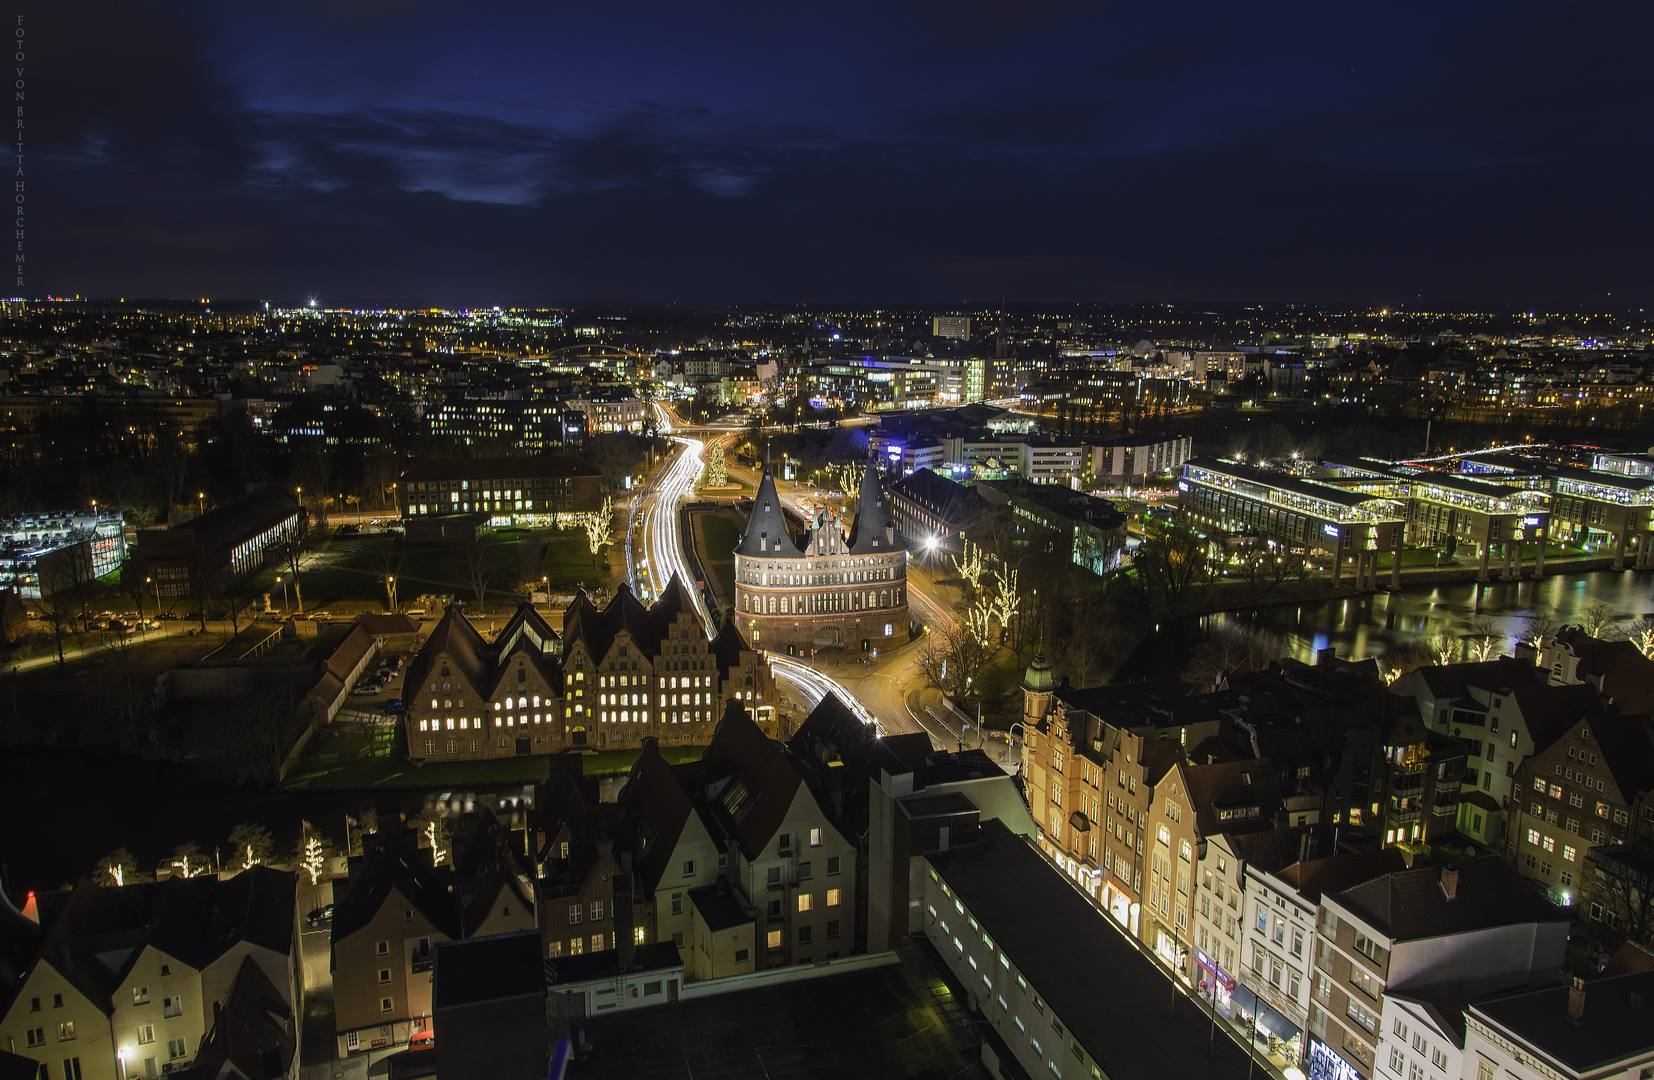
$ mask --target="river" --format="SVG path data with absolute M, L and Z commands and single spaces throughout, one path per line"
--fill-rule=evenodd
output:
M 1308 662 L 1321 649 L 1332 647 L 1343 658 L 1365 658 L 1428 637 L 1444 626 L 1455 633 L 1468 633 L 1473 620 L 1484 615 L 1512 640 L 1522 635 L 1527 615 L 1550 615 L 1560 626 L 1590 602 L 1603 602 L 1628 620 L 1654 613 L 1654 572 L 1600 571 L 1555 575 L 1540 581 L 1473 583 L 1411 586 L 1397 591 L 1334 599 L 1320 604 L 1288 604 L 1181 619 L 1165 624 L 1132 652 L 1116 679 L 1176 678 L 1190 650 L 1212 630 L 1226 626 L 1260 627 L 1283 637 L 1285 654 Z M 1504 651 L 1508 653 L 1514 641 L 1507 640 Z

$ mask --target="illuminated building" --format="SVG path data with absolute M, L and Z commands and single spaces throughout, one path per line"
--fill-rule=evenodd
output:
M 804 536 L 794 537 L 766 465 L 745 533 L 735 551 L 736 607 L 733 618 L 746 631 L 755 646 L 797 653 L 820 647 L 875 649 L 907 640 L 908 624 L 906 589 L 907 540 L 897 527 L 891 503 L 871 462 L 865 468 L 854 520 L 844 524 L 833 510 L 818 511 Z

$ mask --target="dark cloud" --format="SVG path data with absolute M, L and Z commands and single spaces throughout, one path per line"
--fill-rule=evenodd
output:
M 462 17 L 423 3 L 358 3 L 323 18 L 303 2 L 210 8 L 108 3 L 88 22 L 46 5 L 29 15 L 38 214 L 30 252 L 39 287 L 59 292 L 459 302 L 606 299 L 686 300 L 1177 299 L 1529 302 L 1648 296 L 1650 96 L 1637 54 L 1654 26 L 1641 9 L 1433 9 L 1376 16 L 1307 5 L 1277 13 L 1148 5 L 986 3 L 849 12 L 833 23 L 825 8 L 722 9 L 704 21 L 664 4 L 483 7 Z M 315 20 L 315 43 L 296 52 L 294 20 Z

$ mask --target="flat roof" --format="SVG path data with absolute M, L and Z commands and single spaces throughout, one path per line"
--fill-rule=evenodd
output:
M 1264 470 L 1207 457 L 1190 459 L 1185 464 L 1186 469 L 1196 468 L 1266 487 L 1351 508 L 1375 501 L 1395 502 L 1393 497 L 1365 494 L 1297 478 L 1283 472 Z
M 537 930 L 511 933 L 440 942 L 436 945 L 433 996 L 433 1008 L 441 1009 L 533 995 L 544 995 L 546 984 L 545 972 L 540 955 L 540 938 Z
M 1092 1058 L 1112 1080 L 1163 1080 L 1167 1077 L 1241 1077 L 1248 1073 L 1248 1055 L 1226 1035 L 1215 1041 L 1215 1056 L 1206 1055 L 1211 1019 L 1031 845 L 995 818 L 983 823 L 980 842 L 927 856 L 927 860 Z
M 578 1073 L 588 1080 L 812 1080 L 823 1077 L 894 1080 L 930 1077 L 954 1080 L 990 1080 L 969 1021 L 944 1012 L 935 991 L 924 982 L 935 974 L 914 975 L 905 965 L 890 965 L 685 999 L 665 1006 L 597 1013 L 580 1019 L 590 1047 Z

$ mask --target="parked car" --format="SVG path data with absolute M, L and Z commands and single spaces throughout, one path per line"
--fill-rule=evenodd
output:
M 382 711 L 387 715 L 399 715 L 405 713 L 406 709 L 406 705 L 404 701 L 400 699 L 394 699 L 385 703 L 382 707 Z
M 157 619 L 163 621 L 175 621 L 180 617 L 175 613 L 170 611 L 162 613 L 157 616 Z
M 318 928 L 331 925 L 335 905 L 329 904 L 324 907 L 314 909 L 307 914 L 307 924 L 313 928 Z
M 357 696 L 375 696 L 382 692 L 382 688 L 378 683 L 370 682 L 359 683 L 353 693 Z
M 318 611 L 311 614 L 309 617 L 312 621 L 325 621 L 331 617 L 326 611 Z

